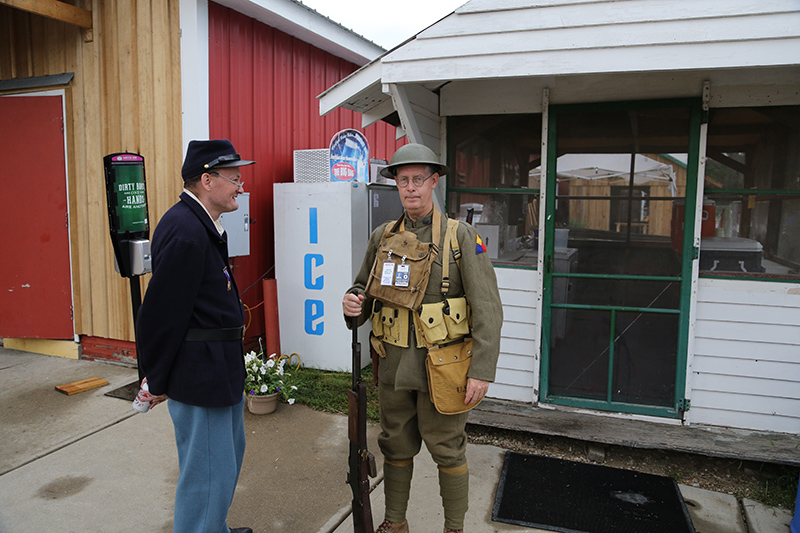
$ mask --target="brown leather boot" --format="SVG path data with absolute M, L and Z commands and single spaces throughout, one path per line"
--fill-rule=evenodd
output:
M 375 531 L 375 533 L 409 533 L 409 529 L 407 519 L 400 523 L 396 523 L 386 520 L 381 523 Z
M 443 531 L 443 533 L 462 533 L 465 531 L 462 529 L 453 529 L 445 527 Z

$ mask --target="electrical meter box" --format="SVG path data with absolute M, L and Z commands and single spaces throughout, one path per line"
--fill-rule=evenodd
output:
M 227 236 L 228 252 L 229 257 L 246 256 L 250 254 L 250 219 L 249 215 L 250 211 L 250 193 L 243 193 L 238 195 L 236 199 L 240 207 L 235 211 L 220 214 L 219 220 L 225 230 Z

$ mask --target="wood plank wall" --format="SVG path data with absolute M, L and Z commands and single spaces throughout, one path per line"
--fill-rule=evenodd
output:
M 179 0 L 79 0 L 76 4 L 93 12 L 93 39 L 87 43 L 80 28 L 0 5 L 0 79 L 5 80 L 73 72 L 75 77 L 65 89 L 70 229 L 75 326 L 76 334 L 133 341 L 133 324 L 128 281 L 115 272 L 108 226 L 102 158 L 109 153 L 127 151 L 140 153 L 145 159 L 151 232 L 165 211 L 175 202 L 181 189 L 179 171 L 182 160 L 181 118 Z

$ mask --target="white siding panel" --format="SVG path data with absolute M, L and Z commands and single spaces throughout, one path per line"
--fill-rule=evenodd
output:
M 714 424 L 750 429 L 800 433 L 800 289 L 796 284 L 776 282 L 701 279 L 698 283 L 694 352 L 691 362 L 691 408 L 688 414 L 690 423 Z
M 489 397 L 528 402 L 533 401 L 535 382 L 538 378 L 538 307 L 537 291 L 539 276 L 535 270 L 495 268 L 501 300 L 503 305 L 504 320 L 501 332 L 500 354 L 495 379 L 488 392 Z
M 383 82 L 398 83 L 476 79 L 537 77 L 564 74 L 585 74 L 671 71 L 796 65 L 800 47 L 800 4 L 794 0 L 766 0 L 759 2 L 744 0 L 633 0 L 562 2 L 477 0 L 469 3 L 421 33 L 414 40 L 382 57 Z
M 796 65 L 800 45 L 800 37 L 784 39 L 696 44 L 686 43 L 632 47 L 583 49 L 552 52 L 530 52 L 495 55 L 480 55 L 480 45 L 467 45 L 458 57 L 427 59 L 410 62 L 392 62 L 389 55 L 382 62 L 384 83 L 402 83 L 411 80 L 421 83 L 470 79 L 612 73 L 617 72 L 662 72 L 687 70 L 787 66 Z M 755 70 L 744 75 L 755 75 Z
M 501 337 L 531 340 L 535 339 L 537 332 L 537 325 L 533 324 L 509 322 L 504 320 L 501 332 Z
M 497 367 L 509 370 L 519 370 L 527 372 L 532 372 L 535 370 L 534 366 L 537 361 L 529 356 L 505 353 L 501 351 Z
M 701 420 L 703 424 L 741 428 L 760 431 L 774 431 L 783 433 L 800 434 L 800 418 L 784 417 L 775 415 L 767 416 L 757 413 L 730 411 L 720 408 L 710 409 L 693 407 L 691 411 L 695 417 Z
M 712 302 L 751 305 L 760 305 L 793 309 L 800 307 L 800 287 L 796 284 L 791 284 L 775 282 L 753 281 L 738 281 L 711 279 L 701 279 L 699 283 L 701 289 L 698 295 L 698 302 Z
M 505 353 L 533 357 L 536 355 L 536 341 L 531 340 L 504 338 L 501 337 L 501 341 L 500 348 L 501 354 Z
M 526 307 L 503 305 L 503 313 L 504 321 L 530 323 L 532 324 L 536 322 L 537 314 L 537 310 L 532 307 Z
M 697 338 L 695 342 L 695 357 L 703 355 L 711 357 L 719 357 L 751 360 L 772 361 L 782 363 L 796 363 L 800 358 L 798 346 L 789 344 L 770 344 L 767 349 L 762 342 L 733 340 L 729 339 Z
M 535 308 L 538 304 L 536 292 L 521 290 L 511 290 L 500 288 L 500 294 L 502 302 L 505 306 L 515 306 L 528 307 Z
M 538 271 L 531 269 L 495 268 L 495 270 L 499 289 L 515 289 L 535 292 L 537 288 Z
M 626 47 L 668 45 L 683 43 L 690 43 L 698 45 L 728 41 L 733 37 L 743 41 L 797 37 L 800 26 L 800 13 L 785 13 L 764 15 L 748 18 L 749 25 L 743 25 L 740 18 L 727 18 L 714 21 L 683 19 L 626 25 L 612 24 L 601 26 L 564 28 L 549 30 L 531 29 L 531 20 L 537 20 L 535 10 L 530 10 L 528 17 L 524 11 L 514 19 L 516 27 L 484 39 L 481 55 L 500 55 L 532 51 L 546 52 L 587 50 L 600 48 L 605 49 Z M 392 62 L 451 57 L 458 57 L 476 38 L 475 34 L 437 39 L 433 47 L 429 39 L 416 39 L 389 55 L 384 61 Z M 482 33 L 493 27 L 484 23 L 477 23 L 474 31 Z
M 728 393 L 735 390 L 738 395 L 750 397 L 750 401 L 756 402 L 755 397 L 763 397 L 768 405 L 777 397 L 783 400 L 800 400 L 800 381 L 790 381 L 791 376 L 786 376 L 787 379 L 764 378 L 748 376 L 741 376 L 717 374 L 713 378 L 705 380 L 706 392 L 713 392 Z M 695 387 L 695 393 L 702 389 Z M 799 407 L 795 414 L 800 414 Z
M 730 357 L 711 357 L 695 354 L 692 368 L 695 373 L 759 378 L 771 380 L 786 370 L 786 365 L 782 362 L 748 358 L 739 359 Z M 785 379 L 796 382 L 800 382 L 800 365 L 798 365 L 796 376 L 785 376 Z M 796 393 L 800 395 L 800 385 L 796 385 Z
M 527 387 L 513 386 L 495 382 L 490 384 L 487 394 L 488 397 L 495 398 L 500 398 L 514 401 L 527 402 L 531 403 L 533 400 L 533 388 Z
M 533 372 L 527 372 L 498 368 L 496 374 L 496 382 L 508 385 L 527 387 L 533 387 Z
M 771 304 L 754 307 L 753 303 L 709 302 L 698 302 L 697 311 L 699 316 L 712 316 L 716 319 L 734 323 L 749 323 L 753 322 L 754 309 L 758 309 L 758 321 L 779 325 L 785 325 L 792 326 L 800 324 L 800 307 L 793 308 Z
M 719 406 L 720 409 L 754 414 L 758 413 L 771 416 L 775 415 L 783 417 L 796 418 L 800 410 L 800 400 L 788 398 L 767 398 L 741 394 L 733 394 L 711 391 L 694 391 L 692 402 L 693 409 L 695 402 L 701 405 Z M 777 427 L 775 431 L 781 431 Z
M 800 345 L 800 326 L 787 326 L 780 324 L 762 323 L 760 317 L 756 314 L 753 318 L 753 322 L 747 323 L 727 322 L 723 320 L 698 320 L 696 330 L 696 336 L 700 337 L 784 344 Z M 702 316 L 698 312 L 698 317 Z
M 793 0 L 765 0 L 757 2 L 750 0 L 727 0 L 723 2 L 716 0 L 696 0 L 683 5 L 690 5 L 692 9 L 680 9 L 680 3 L 675 0 L 637 0 L 624 2 L 626 9 L 615 9 L 621 2 L 617 0 L 535 0 L 472 0 L 455 11 L 460 15 L 513 10 L 517 11 L 535 6 L 543 19 L 539 24 L 554 27 L 559 25 L 576 24 L 586 25 L 614 23 L 613 17 L 619 17 L 619 23 L 658 18 L 671 18 L 675 17 L 698 18 L 728 16 L 732 13 L 747 15 L 774 12 L 794 11 L 797 7 Z M 562 18 L 566 14 L 571 15 L 569 19 Z

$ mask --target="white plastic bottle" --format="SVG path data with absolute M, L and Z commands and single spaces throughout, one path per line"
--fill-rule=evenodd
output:
M 145 380 L 142 384 L 140 390 L 135 398 L 132 403 L 132 407 L 137 411 L 144 413 L 148 411 L 151 406 L 150 401 L 144 401 L 144 393 L 149 392 L 149 388 Z

